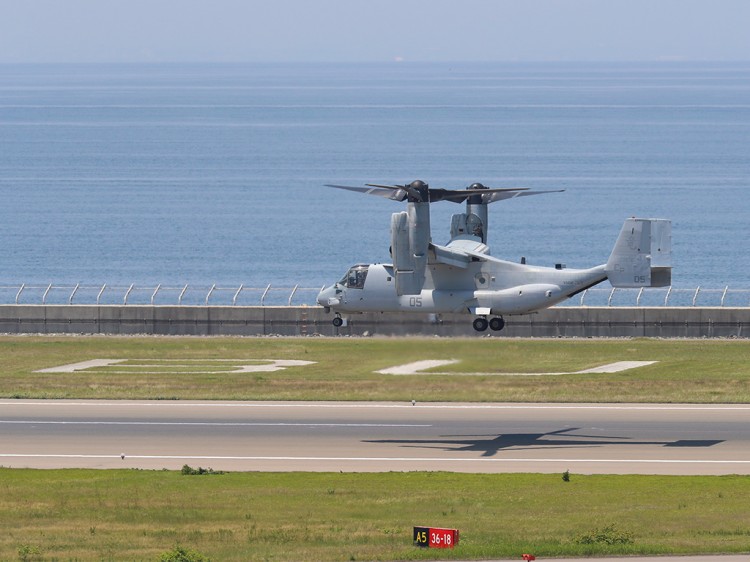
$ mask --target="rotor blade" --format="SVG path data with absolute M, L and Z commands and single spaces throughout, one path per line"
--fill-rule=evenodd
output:
M 397 201 L 403 201 L 407 196 L 406 192 L 402 187 L 388 186 L 375 186 L 369 187 L 349 186 L 330 184 L 324 184 L 328 187 L 330 187 L 347 190 L 373 195 Z
M 494 193 L 499 192 L 522 191 L 529 191 L 531 188 L 523 187 L 511 187 L 509 188 L 496 188 L 474 189 L 468 189 L 462 190 L 469 193 L 474 194 Z
M 565 189 L 560 189 L 558 190 L 536 190 L 525 192 L 521 192 L 518 196 L 536 195 L 541 194 L 554 193 L 558 193 L 565 192 Z
M 483 201 L 490 196 L 497 194 L 506 195 L 499 198 L 508 198 L 516 196 L 519 192 L 528 191 L 529 188 L 518 187 L 516 188 L 503 188 L 481 189 L 472 189 L 452 190 L 437 188 L 430 189 L 430 201 L 433 202 L 444 200 L 459 203 L 474 195 L 482 195 Z
M 414 199 L 421 201 L 423 200 L 422 194 L 418 190 L 414 189 L 411 185 L 407 184 L 403 185 L 394 185 L 366 184 L 368 186 L 385 189 L 402 190 L 406 192 L 410 196 Z
M 377 184 L 367 183 L 366 186 L 375 187 L 386 189 L 390 189 L 394 190 L 399 189 L 404 189 L 405 186 L 399 185 L 389 185 Z
M 566 190 L 555 190 L 533 191 L 525 187 L 513 187 L 507 188 L 461 189 L 457 190 L 438 188 L 428 188 L 429 202 L 448 201 L 456 203 L 462 203 L 472 196 L 479 194 L 482 198 L 482 203 L 487 204 L 494 202 L 523 196 L 562 192 Z M 341 189 L 359 192 L 377 196 L 397 201 L 405 201 L 410 195 L 413 199 L 422 200 L 422 193 L 408 185 L 365 184 L 367 187 L 326 184 L 326 186 Z
M 539 191 L 533 190 L 527 190 L 512 192 L 508 192 L 504 193 L 500 192 L 496 192 L 483 197 L 482 202 L 488 204 L 497 201 L 504 200 L 516 197 L 520 197 L 543 194 L 564 192 L 566 190 L 562 189 L 563 190 L 545 190 Z M 489 192 L 493 190 L 485 190 Z
M 430 202 L 436 202 L 445 200 L 457 203 L 461 203 L 472 194 L 464 190 L 451 190 L 439 188 L 432 188 L 429 190 Z

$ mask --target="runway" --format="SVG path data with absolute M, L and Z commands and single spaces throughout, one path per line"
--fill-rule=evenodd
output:
M 534 472 L 551 473 L 567 471 L 582 474 L 750 474 L 750 405 L 727 405 L 466 404 L 246 402 L 0 400 L 0 465 L 11 467 L 56 468 L 70 467 L 178 469 L 184 464 L 236 471 L 379 471 Z

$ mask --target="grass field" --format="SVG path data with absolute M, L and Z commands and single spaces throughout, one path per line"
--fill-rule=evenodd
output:
M 29 398 L 293 400 L 542 401 L 577 402 L 749 403 L 750 397 L 750 340 L 539 340 L 391 338 L 217 338 L 161 337 L 25 337 L 0 336 L 0 398 Z M 456 359 L 460 362 L 436 370 L 462 376 L 420 374 L 407 376 L 376 374 L 377 370 L 424 359 Z M 229 358 L 250 363 L 259 359 L 290 359 L 312 361 L 316 364 L 265 373 L 237 373 L 235 364 L 217 361 Z M 572 372 L 618 361 L 658 361 L 654 365 L 614 374 L 571 374 L 560 376 L 531 376 L 541 372 Z M 37 370 L 99 358 L 129 360 L 121 365 L 69 373 L 41 373 Z M 505 376 L 501 373 L 529 373 L 529 376 Z
M 527 551 L 539 557 L 616 554 L 713 553 L 750 552 L 750 477 L 571 476 L 568 483 L 559 475 L 479 475 L 440 473 L 337 474 L 248 473 L 196 476 L 164 471 L 22 470 L 0 469 L 0 560 L 158 560 L 160 554 L 179 545 L 216 560 L 379 560 L 499 558 L 518 559 Z M 412 527 L 418 525 L 459 528 L 461 541 L 454 551 L 421 550 L 412 545 Z

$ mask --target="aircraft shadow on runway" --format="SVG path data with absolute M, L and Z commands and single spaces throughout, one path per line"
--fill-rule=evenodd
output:
M 544 433 L 527 433 L 505 434 L 490 437 L 481 435 L 475 436 L 442 436 L 438 439 L 417 440 L 401 439 L 363 440 L 367 443 L 378 443 L 399 444 L 404 447 L 439 449 L 448 452 L 463 452 L 468 451 L 481 452 L 483 457 L 490 457 L 503 450 L 559 449 L 578 448 L 588 448 L 617 445 L 650 445 L 668 447 L 702 448 L 716 445 L 725 442 L 721 440 L 686 440 L 664 441 L 634 441 L 624 437 L 589 436 L 585 435 L 570 435 L 582 428 L 566 428 Z

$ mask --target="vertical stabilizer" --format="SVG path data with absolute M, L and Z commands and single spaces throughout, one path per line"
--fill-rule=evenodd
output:
M 664 219 L 642 219 L 632 218 L 625 221 L 606 266 L 606 272 L 613 287 L 661 287 L 671 285 L 671 221 Z

